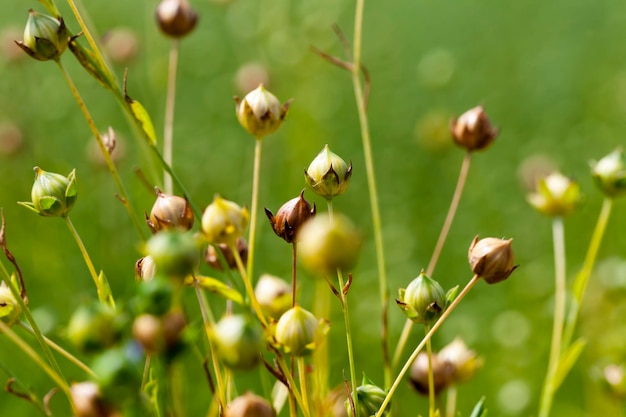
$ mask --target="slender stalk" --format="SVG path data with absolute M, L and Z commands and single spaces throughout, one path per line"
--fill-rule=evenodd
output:
M 328 392 L 329 360 L 328 344 L 327 340 L 323 340 L 316 348 L 313 353 L 313 367 L 315 371 L 313 374 L 313 381 L 314 383 L 313 392 L 315 396 L 315 402 L 316 406 L 323 403 L 326 399 Z M 328 290 L 328 286 L 325 280 L 315 280 L 315 295 L 313 299 L 313 310 L 315 317 L 322 318 L 329 318 L 331 292 Z
M 281 355 L 277 355 L 277 362 L 281 370 L 282 374 L 286 378 L 289 385 L 289 389 L 293 396 L 295 397 L 296 401 L 300 406 L 303 413 L 305 417 L 312 417 L 308 409 L 304 407 L 304 401 L 302 396 L 298 389 L 294 379 L 284 359 Z
M 402 368 L 397 375 L 377 413 L 376 413 L 375 417 L 381 417 L 383 413 L 390 401 L 404 376 L 408 371 L 416 358 L 427 342 L 445 321 L 471 289 L 479 280 L 479 276 L 475 274 L 472 278 L 432 327 L 421 341 L 407 360 Z
M 56 351 L 72 363 L 92 377 L 97 377 L 97 375 L 85 364 L 77 358 L 70 353 L 65 350 L 54 342 L 48 338 L 42 335 L 42 337 L 46 344 L 54 350 Z M 35 336 L 35 332 L 28 324 L 24 322 L 20 322 L 20 326 L 28 332 Z
M 446 240 L 458 207 L 464 188 L 468 174 L 471 160 L 471 152 L 467 152 L 463 160 L 457 183 L 448 211 L 434 250 L 430 260 L 425 274 L 431 277 L 433 273 Z M 410 335 L 413 324 L 411 320 L 407 319 L 395 350 L 392 362 L 392 369 L 396 368 L 399 362 L 402 353 Z
M 304 361 L 304 357 L 297 357 L 297 365 L 300 384 L 300 389 L 302 396 L 303 406 L 307 411 L 305 413 L 310 414 L 310 407 L 308 397 L 308 392 L 306 380 L 306 370 Z
M 447 389 L 446 404 L 446 410 L 445 417 L 453 417 L 455 416 L 457 397 L 458 392 L 456 386 L 452 385 Z
M 174 38 L 171 45 L 169 57 L 169 62 L 168 83 L 165 112 L 164 133 L 163 157 L 169 166 L 173 166 L 172 160 L 173 158 L 173 137 L 174 115 L 176 95 L 176 78 L 178 62 L 179 48 L 180 43 L 178 39 Z M 164 188 L 166 193 L 172 194 L 173 190 L 172 177 L 166 172 L 164 172 Z
M 586 255 L 583 265 L 581 269 L 576 276 L 573 286 L 573 297 L 566 321 L 563 340 L 563 346 L 569 346 L 571 342 L 586 288 L 590 276 L 593 269 L 599 248 L 609 220 L 613 204 L 613 200 L 609 197 L 605 197 Z
M 294 240 L 292 244 L 292 300 L 291 307 L 295 307 L 296 303 L 297 276 L 297 242 Z
M 554 313 L 552 339 L 549 359 L 546 377 L 543 387 L 540 404 L 539 417 L 548 417 L 550 412 L 556 388 L 555 383 L 555 377 L 558 367 L 561 351 L 561 346 L 563 331 L 563 327 L 565 316 L 566 288 L 565 242 L 563 222 L 562 217 L 555 217 L 552 224 L 555 268 L 555 290 Z
M 432 344 L 429 338 L 426 343 L 427 356 L 428 360 L 428 386 L 429 408 L 429 417 L 435 417 L 435 391 L 434 382 L 433 363 L 433 359 Z M 425 333 L 427 334 L 429 330 L 430 326 L 425 324 Z
M 337 273 L 339 285 L 339 292 L 341 296 L 341 302 L 344 319 L 345 328 L 349 363 L 350 375 L 352 390 L 352 395 L 355 406 L 356 413 L 355 417 L 359 417 L 359 411 L 357 389 L 357 383 L 352 338 L 347 296 L 344 292 L 344 282 L 341 270 L 338 268 Z
M 6 335 L 15 345 L 32 359 L 61 389 L 67 397 L 73 410 L 74 410 L 74 405 L 71 396 L 71 389 L 61 374 L 51 368 L 43 359 L 6 324 L 0 320 L 0 332 Z
M 119 194 L 120 200 L 126 209 L 137 232 L 140 239 L 145 240 L 144 232 L 138 219 L 131 207 L 129 195 L 126 191 L 109 152 L 106 147 L 99 131 L 72 79 L 60 60 L 56 61 L 68 84 L 73 95 L 79 106 L 84 116 L 104 158 L 109 171 L 113 178 Z
M 365 99 L 360 78 L 363 22 L 364 0 L 357 0 L 355 8 L 353 48 L 352 79 L 359 119 L 370 200 L 372 215 L 372 223 L 375 242 L 379 282 L 379 290 L 382 313 L 382 322 L 383 328 L 381 334 L 385 387 L 391 382 L 391 370 L 386 327 L 388 320 L 388 306 L 389 294 L 386 274 L 384 248 L 380 213 L 372 153 L 368 119 Z
M 255 243 L 256 237 L 256 226 L 257 222 L 259 182 L 260 173 L 262 142 L 262 138 L 256 138 L 255 145 L 254 165 L 253 170 L 251 205 L 250 228 L 248 242 L 249 247 L 248 251 L 247 268 L 247 276 L 250 280 L 254 279 L 253 271 L 254 267 Z
M 252 307 L 264 328 L 268 327 L 267 326 L 267 322 L 265 318 L 261 307 L 256 297 L 255 293 L 240 256 L 239 252 L 238 252 L 234 243 L 230 243 L 229 247 L 234 257 L 239 270 L 251 303 Z

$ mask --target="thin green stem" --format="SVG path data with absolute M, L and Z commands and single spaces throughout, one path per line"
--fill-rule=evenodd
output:
M 555 377 L 557 372 L 561 351 L 566 302 L 566 288 L 565 241 L 563 221 L 563 217 L 554 217 L 552 224 L 554 253 L 555 273 L 555 288 L 554 311 L 553 328 L 551 346 L 549 359 L 546 376 L 543 387 L 540 404 L 539 417 L 548 417 L 552 406 L 556 385 Z
M 291 393 L 295 398 L 301 409 L 305 417 L 311 417 L 310 413 L 308 409 L 304 407 L 304 401 L 302 396 L 298 389 L 294 379 L 284 359 L 281 355 L 277 355 L 276 359 L 279 366 L 281 370 L 281 374 L 286 378 L 289 385 L 289 389 Z
M 297 277 L 297 242 L 294 240 L 292 243 L 292 302 L 290 306 L 295 307 L 296 303 Z
M 355 417 L 359 417 L 359 411 L 357 389 L 357 383 L 352 339 L 351 332 L 350 317 L 349 313 L 347 295 L 344 291 L 344 282 L 341 269 L 337 269 L 337 273 L 339 286 L 339 292 L 341 296 L 341 302 L 346 334 L 347 347 L 349 363 L 350 375 L 352 390 L 352 397 L 355 405 L 356 415 Z
M 399 385 L 401 381 L 410 368 L 416 358 L 427 342 L 445 321 L 471 289 L 479 280 L 479 276 L 475 274 L 468 283 L 436 322 L 415 349 L 397 375 L 377 413 L 376 413 L 375 417 L 381 417 Z
M 246 291 L 250 300 L 252 307 L 264 328 L 267 327 L 267 322 L 265 318 L 261 307 L 257 299 L 253 288 L 244 266 L 240 255 L 234 243 L 230 243 L 229 246 L 237 265 L 245 285 Z
M 67 0 L 70 7 L 81 28 L 81 30 L 91 48 L 93 54 L 96 59 L 102 67 L 106 67 L 106 65 L 94 38 L 88 28 L 83 18 L 75 4 L 73 0 Z
M 247 275 L 250 280 L 254 279 L 253 273 L 254 265 L 255 246 L 257 221 L 259 184 L 261 159 L 262 141 L 261 137 L 255 140 L 255 150 L 253 171 L 251 205 L 250 228 L 248 242 L 249 247 L 248 251 L 247 266 Z
M 452 385 L 447 389 L 446 402 L 446 410 L 445 417 L 454 417 L 455 415 L 457 398 L 458 392 L 456 386 Z
M 380 210 L 375 177 L 368 118 L 362 83 L 360 79 L 362 42 L 364 0 L 357 0 L 355 8 L 353 48 L 352 79 L 359 119 L 368 185 L 372 218 L 372 223 L 376 250 L 379 284 L 379 290 L 382 313 L 382 326 L 381 337 L 384 371 L 385 387 L 391 380 L 391 366 L 390 362 L 387 336 L 388 308 L 389 293 L 387 282 Z
M 169 166 L 173 166 L 173 132 L 176 95 L 176 83 L 179 49 L 180 42 L 177 38 L 173 38 L 169 56 L 169 61 L 168 84 L 166 102 L 164 128 L 163 159 L 167 162 Z M 166 172 L 164 172 L 164 188 L 166 193 L 172 194 L 173 190 L 172 177 Z
M 67 397 L 73 410 L 74 406 L 71 395 L 71 389 L 61 374 L 51 368 L 43 359 L 6 324 L 0 320 L 0 332 L 6 335 L 14 344 L 34 361 L 61 389 Z
M 306 369 L 303 357 L 298 357 L 296 361 L 297 361 L 297 365 L 300 384 L 300 389 L 302 396 L 303 406 L 306 410 L 306 414 L 310 414 L 310 408 L 308 396 L 308 392 L 306 380 Z
M 109 171 L 115 182 L 119 195 L 120 200 L 126 209 L 139 236 L 143 241 L 145 237 L 143 229 L 131 206 L 130 199 L 122 182 L 116 167 L 98 129 L 72 79 L 60 60 L 56 61 L 68 84 L 71 91 L 83 114 L 104 158 Z
M 426 343 L 426 347 L 428 362 L 428 387 L 429 409 L 429 417 L 435 417 L 435 391 L 434 382 L 433 363 L 433 359 L 432 344 L 429 338 Z M 425 324 L 425 334 L 428 334 L 430 326 Z
M 325 338 L 316 348 L 313 353 L 313 367 L 315 371 L 313 375 L 315 402 L 316 405 L 320 404 L 325 401 L 328 393 L 329 360 L 328 359 L 329 354 L 328 343 Z M 313 299 L 313 312 L 316 318 L 328 318 L 329 316 L 331 293 L 325 280 L 315 280 L 315 295 Z
M 431 278 L 446 240 L 457 210 L 464 188 L 468 174 L 471 160 L 471 152 L 467 152 L 463 160 L 457 183 L 448 211 L 434 250 L 430 260 L 425 274 Z M 396 368 L 410 335 L 413 324 L 411 320 L 407 319 L 404 326 L 393 356 L 392 365 L 392 369 Z
M 569 346 L 573 336 L 582 302 L 589 278 L 593 269 L 599 248 L 609 220 L 612 208 L 613 201 L 610 197 L 605 197 L 587 252 L 583 265 L 581 269 L 576 276 L 573 286 L 573 297 L 566 321 L 563 340 L 563 346 Z

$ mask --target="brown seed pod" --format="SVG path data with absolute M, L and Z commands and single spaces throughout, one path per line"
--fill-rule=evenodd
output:
M 265 207 L 265 212 L 276 235 L 282 238 L 288 243 L 292 243 L 295 239 L 299 228 L 308 220 L 315 215 L 316 211 L 315 203 L 312 207 L 304 198 L 304 189 L 299 196 L 290 200 L 281 206 L 275 217 L 270 210 Z

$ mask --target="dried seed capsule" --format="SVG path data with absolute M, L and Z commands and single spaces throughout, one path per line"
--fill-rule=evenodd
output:
M 183 37 L 190 33 L 196 26 L 198 19 L 197 13 L 192 9 L 187 0 L 162 0 L 157 7 L 156 12 L 156 19 L 162 32 L 170 37 L 179 38 Z
M 17 323 L 19 319 L 22 309 L 19 303 L 14 296 L 7 284 L 3 280 L 0 283 L 0 320 L 9 327 Z
M 180 337 L 186 325 L 184 315 L 179 311 L 173 311 L 162 317 L 158 317 L 150 314 L 143 314 L 139 316 L 134 320 L 132 328 L 133 338 L 140 343 L 146 352 L 153 354 L 158 354 L 162 353 L 171 354 L 176 353 L 180 344 Z
M 69 34 L 63 20 L 60 16 L 56 18 L 43 14 L 38 13 L 32 9 L 29 9 L 29 17 L 24 32 L 24 37 L 23 41 L 16 41 L 16 44 L 30 56 L 40 61 L 53 60 L 58 60 L 67 47 L 69 38 Z
M 453 365 L 441 359 L 438 354 L 433 353 L 431 357 L 432 363 L 434 382 L 434 389 L 435 395 L 439 394 L 453 383 L 454 368 Z M 411 366 L 409 379 L 413 387 L 421 394 L 428 395 L 429 391 L 428 376 L 428 354 L 422 351 L 417 357 Z
M 162 230 L 169 230 L 178 229 L 186 231 L 192 228 L 194 221 L 194 214 L 186 198 L 181 197 L 164 193 L 160 189 L 155 188 L 157 198 L 151 210 L 149 218 L 146 214 L 146 222 L 154 234 L 155 233 Z
M 275 337 L 276 341 L 285 352 L 286 354 L 294 356 L 304 356 L 310 354 L 315 348 L 318 335 L 319 337 L 320 322 L 312 313 L 297 305 L 284 313 L 280 318 L 276 326 L 275 333 Z
M 452 366 L 453 371 L 451 383 L 455 385 L 470 380 L 483 365 L 483 359 L 478 356 L 476 352 L 467 347 L 461 338 L 458 337 L 439 351 L 438 356 L 439 360 Z
M 268 401 L 261 397 L 247 391 L 245 394 L 234 399 L 226 408 L 225 417 L 276 417 L 276 412 Z
M 105 402 L 101 395 L 99 387 L 95 382 L 85 381 L 86 382 L 73 383 L 70 388 L 72 402 L 76 413 L 76 417 L 110 417 L 115 415 L 110 405 Z
M 213 244 L 225 244 L 230 245 L 235 243 L 239 237 L 241 237 L 248 224 L 249 218 L 249 213 L 247 209 L 241 207 L 235 203 L 221 198 L 220 196 L 216 195 L 213 202 L 206 208 L 202 216 L 202 222 L 201 229 L 207 241 Z
M 247 370 L 256 367 L 261 359 L 262 352 L 265 348 L 262 330 L 257 322 L 253 322 L 242 315 L 230 315 L 223 318 L 216 324 L 212 332 L 212 336 L 215 343 L 217 355 L 224 364 L 229 367 L 235 369 Z
M 530 204 L 541 213 L 551 216 L 562 216 L 571 213 L 581 201 L 582 197 L 579 184 L 558 172 L 554 172 L 538 181 L 537 187 L 535 192 L 528 195 L 527 199 Z
M 450 128 L 452 136 L 456 144 L 466 149 L 470 152 L 487 148 L 495 139 L 498 133 L 497 129 L 493 128 L 484 111 L 483 106 L 478 106 L 465 112 L 457 119 L 451 120 Z
M 230 248 L 225 244 L 214 244 L 208 246 L 205 256 L 205 260 L 208 265 L 218 270 L 222 270 L 223 268 L 218 255 L 216 247 L 217 247 L 223 256 L 227 264 L 230 269 L 238 269 L 236 261 Z M 246 264 L 248 255 L 248 246 L 246 241 L 241 237 L 237 239 L 235 246 L 243 264 Z
M 304 189 L 298 197 L 290 200 L 281 206 L 275 217 L 270 210 L 265 207 L 265 212 L 276 235 L 284 239 L 287 243 L 291 243 L 295 240 L 297 232 L 305 222 L 315 215 L 316 211 L 315 203 L 311 209 L 311 205 L 304 199 Z
M 437 320 L 445 310 L 447 304 L 445 292 L 439 283 L 429 277 L 422 271 L 419 276 L 410 282 L 406 289 L 400 289 L 399 293 L 399 297 L 396 301 L 400 308 L 402 308 L 409 319 L 416 323 L 427 324 L 431 324 Z
M 156 265 L 152 257 L 148 255 L 139 259 L 135 265 L 135 279 L 138 281 L 150 281 L 155 277 L 156 273 Z
M 487 283 L 492 284 L 505 280 L 517 267 L 514 263 L 514 255 L 511 247 L 512 239 L 507 240 L 495 238 L 486 238 L 479 240 L 477 235 L 470 246 L 468 254 L 468 259 L 473 273 L 484 279 Z
M 31 195 L 32 202 L 20 202 L 20 204 L 30 209 L 43 216 L 50 217 L 66 217 L 72 208 L 77 197 L 75 171 L 73 170 L 66 178 L 62 175 L 45 171 L 38 167 L 35 167 L 35 180 L 32 188 Z
M 626 163 L 622 149 L 617 149 L 601 159 L 598 162 L 592 163 L 592 175 L 598 187 L 608 196 L 613 198 L 626 192 Z
M 329 146 L 326 144 L 324 148 L 315 158 L 304 172 L 306 181 L 309 187 L 317 194 L 329 200 L 345 192 L 349 184 L 352 172 L 352 164 L 348 165 L 343 159 L 336 154 L 330 151 Z
M 241 100 L 236 97 L 236 111 L 237 117 L 240 123 L 250 134 L 259 139 L 278 130 L 286 116 L 291 100 L 288 101 L 281 106 L 277 98 L 261 85 L 249 93 Z

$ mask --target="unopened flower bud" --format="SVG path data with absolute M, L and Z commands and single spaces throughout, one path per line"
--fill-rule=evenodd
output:
M 339 214 L 334 214 L 332 221 L 327 214 L 319 214 L 304 224 L 299 233 L 298 246 L 303 263 L 312 271 L 320 273 L 335 273 L 337 269 L 349 270 L 355 265 L 361 246 L 361 238 L 352 222 L 346 217 Z
M 440 350 L 438 354 L 439 360 L 452 366 L 453 371 L 452 378 L 452 384 L 457 384 L 470 380 L 483 365 L 483 359 L 478 356 L 476 352 L 468 348 L 465 344 L 462 339 L 457 337 L 450 343 Z
M 79 350 L 87 353 L 106 349 L 114 345 L 120 338 L 122 333 L 123 321 L 112 308 L 99 302 L 92 302 L 92 303 L 81 305 L 75 310 L 71 317 L 66 331 L 66 335 L 69 341 Z
M 306 181 L 309 187 L 317 194 L 329 200 L 345 192 L 349 184 L 352 172 L 352 164 L 348 165 L 343 159 L 336 154 L 330 151 L 329 146 L 327 144 L 324 148 L 315 158 L 304 172 Z
M 213 244 L 208 246 L 205 257 L 207 264 L 217 270 L 222 270 L 223 266 L 218 255 L 216 247 L 217 247 L 225 259 L 227 266 L 231 269 L 237 269 L 238 267 L 234 256 L 230 248 L 225 244 Z M 248 246 L 246 241 L 241 237 L 236 240 L 235 246 L 243 264 L 246 264 L 248 255 Z
M 311 206 L 304 198 L 304 189 L 299 196 L 282 205 L 275 216 L 269 209 L 265 208 L 265 212 L 276 235 L 284 239 L 287 243 L 291 243 L 296 239 L 296 235 L 301 226 L 308 220 L 315 215 L 316 211 L 315 203 L 311 209 Z
M 138 286 L 137 294 L 133 300 L 133 309 L 136 315 L 147 314 L 159 316 L 165 315 L 172 308 L 174 294 L 174 290 L 172 281 L 161 276 L 157 275 L 152 280 L 146 281 L 141 281 Z
M 156 274 L 156 265 L 152 257 L 148 255 L 139 259 L 135 265 L 135 279 L 138 281 L 149 281 L 153 279 Z
M 217 355 L 226 366 L 233 369 L 248 370 L 254 368 L 260 362 L 262 353 L 265 348 L 263 332 L 258 323 L 252 321 L 242 315 L 231 315 L 223 317 L 215 326 L 212 333 L 213 339 L 215 343 Z
M 70 388 L 71 397 L 76 417 L 109 417 L 113 416 L 112 409 L 105 401 L 102 397 L 98 385 L 94 382 L 86 381 L 72 384 Z
M 102 394 L 103 398 L 109 398 L 115 401 L 116 404 L 121 404 L 128 400 L 136 400 L 137 394 L 141 388 L 144 361 L 145 357 L 141 349 L 134 343 L 130 343 L 125 345 L 108 349 L 95 358 L 91 366 L 91 368 L 98 377 L 98 381 Z
M 275 333 L 275 340 L 286 354 L 294 356 L 304 356 L 310 354 L 316 347 L 317 338 L 320 337 L 321 322 L 310 312 L 297 305 L 284 313 L 280 318 L 276 326 Z
M 201 229 L 207 241 L 213 244 L 226 244 L 228 245 L 235 244 L 238 238 L 242 236 L 249 222 L 249 212 L 245 207 L 243 208 L 231 201 L 226 200 L 216 195 L 213 202 L 206 208 L 202 216 L 202 222 Z
M 195 27 L 197 23 L 198 17 L 197 13 L 192 9 L 187 0 L 162 0 L 157 7 L 156 14 L 156 18 L 160 28 L 163 33 L 171 37 L 180 38 L 190 33 Z
M 153 259 L 159 274 L 174 278 L 183 278 L 193 273 L 198 266 L 200 261 L 200 250 L 199 243 L 195 237 L 191 232 L 184 232 L 177 230 L 168 230 L 156 234 L 150 238 L 146 245 L 146 251 Z
M 539 180 L 536 191 L 528 195 L 528 202 L 536 209 L 540 212 L 549 216 L 562 216 L 568 214 L 575 209 L 580 202 L 582 197 L 579 184 L 558 172 L 554 172 L 549 175 Z
M 155 188 L 157 198 L 151 210 L 149 218 L 146 214 L 146 222 L 154 234 L 155 233 L 162 230 L 173 230 L 171 229 L 190 230 L 194 222 L 194 214 L 186 198 L 181 197 L 164 193 L 160 189 Z
M 450 126 L 452 136 L 456 144 L 464 148 L 469 151 L 481 150 L 487 148 L 494 140 L 499 133 L 491 124 L 486 115 L 482 106 L 478 106 L 465 112 L 457 119 L 452 119 Z
M 259 139 L 278 130 L 284 120 L 291 102 L 291 99 L 281 106 L 277 98 L 260 84 L 257 88 L 246 95 L 242 101 L 236 97 L 236 111 L 237 117 L 240 123 L 250 134 Z
M 276 417 L 276 412 L 270 403 L 265 399 L 247 391 L 246 393 L 234 399 L 226 408 L 225 417 Z
M 413 322 L 429 325 L 436 321 L 444 311 L 447 306 L 446 296 L 445 292 L 439 283 L 429 277 L 422 271 L 419 276 L 410 282 L 406 289 L 400 289 L 399 293 L 399 297 L 396 301 L 398 305 Z
M 613 198 L 626 192 L 626 163 L 622 149 L 617 149 L 601 159 L 598 162 L 592 163 L 592 175 L 598 187 L 608 196 Z
M 260 276 L 255 288 L 255 295 L 259 304 L 266 315 L 277 320 L 291 307 L 292 297 L 292 289 L 290 284 L 279 278 L 268 274 L 264 274 Z
M 376 385 L 364 375 L 362 383 L 357 388 L 358 407 L 359 409 L 358 415 L 363 416 L 371 416 L 377 414 L 385 399 L 387 393 L 383 389 Z M 345 401 L 346 409 L 349 417 L 353 417 L 352 409 L 348 400 Z M 389 412 L 391 404 L 390 402 L 381 415 L 384 416 Z
M 24 32 L 24 37 L 23 41 L 16 41 L 16 44 L 30 56 L 40 61 L 53 60 L 58 60 L 67 47 L 69 38 L 69 34 L 63 20 L 60 16 L 56 18 L 43 14 L 38 13 L 32 9 L 29 9 L 29 17 Z
M 453 383 L 453 378 L 454 370 L 453 365 L 441 359 L 438 354 L 434 353 L 431 356 L 434 381 L 434 391 L 435 395 L 439 394 Z M 409 379 L 413 387 L 421 394 L 428 395 L 429 391 L 428 374 L 428 354 L 422 351 L 417 357 L 411 366 Z
M 0 320 L 9 327 L 17 323 L 19 319 L 22 309 L 19 303 L 13 295 L 11 290 L 3 280 L 0 284 Z
M 514 255 L 511 247 L 512 239 L 486 238 L 479 240 L 477 235 L 470 246 L 468 254 L 468 259 L 473 273 L 484 279 L 487 283 L 492 284 L 505 280 L 517 267 L 514 263 Z
M 32 188 L 31 195 L 32 202 L 20 202 L 20 204 L 30 209 L 43 216 L 50 217 L 66 217 L 69 213 L 75 202 L 77 197 L 75 171 L 73 170 L 66 178 L 62 175 L 50 172 L 47 172 L 35 166 L 35 180 Z

